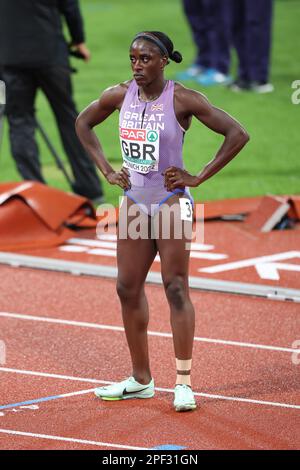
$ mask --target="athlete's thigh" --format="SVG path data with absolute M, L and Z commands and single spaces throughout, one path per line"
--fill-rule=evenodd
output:
M 156 241 L 161 260 L 161 271 L 164 282 L 167 282 L 177 276 L 179 276 L 187 279 L 189 270 L 190 244 L 192 236 L 192 232 L 193 224 L 192 220 L 182 220 L 182 212 L 179 201 L 181 196 L 177 195 L 168 199 L 157 215 L 158 221 L 155 225 L 159 227 Z
M 134 286 L 138 287 L 143 285 L 144 281 L 156 255 L 157 249 L 155 240 L 151 239 L 151 224 L 149 216 L 141 211 L 131 209 L 138 209 L 134 203 L 127 197 L 125 196 L 119 210 L 118 238 L 117 247 L 118 280 L 128 286 Z

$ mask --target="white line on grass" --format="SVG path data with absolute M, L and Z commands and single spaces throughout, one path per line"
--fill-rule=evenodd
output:
M 46 317 L 4 312 L 0 312 L 0 317 L 13 318 L 22 320 L 37 321 L 48 323 L 61 324 L 65 325 L 105 330 L 121 332 L 124 332 L 124 328 L 115 326 L 92 323 L 67 320 L 50 317 Z M 225 340 L 200 337 L 194 337 L 194 341 L 201 342 L 234 346 L 257 349 L 294 353 L 299 353 L 299 349 L 295 349 L 283 347 L 258 344 Z M 172 338 L 172 334 L 170 333 L 157 332 L 153 331 L 148 331 L 149 336 Z

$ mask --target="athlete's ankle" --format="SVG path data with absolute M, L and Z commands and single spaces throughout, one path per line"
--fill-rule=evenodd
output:
M 133 373 L 132 375 L 137 382 L 143 385 L 148 385 L 150 383 L 152 379 L 151 374 L 139 374 Z
M 177 370 L 176 385 L 185 385 L 191 388 L 191 373 L 192 359 L 186 360 L 181 360 L 176 358 L 176 366 Z

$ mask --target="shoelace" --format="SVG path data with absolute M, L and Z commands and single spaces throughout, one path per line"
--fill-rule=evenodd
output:
M 180 385 L 178 385 L 175 387 L 177 396 L 179 395 L 179 399 L 183 398 L 182 397 L 182 396 L 186 397 L 186 392 L 188 392 L 190 400 L 191 399 L 193 399 L 193 393 L 191 389 L 191 388 L 184 384 Z
M 174 388 L 178 389 L 182 390 L 182 389 L 186 390 L 190 390 L 192 389 L 188 386 L 184 384 L 179 384 Z

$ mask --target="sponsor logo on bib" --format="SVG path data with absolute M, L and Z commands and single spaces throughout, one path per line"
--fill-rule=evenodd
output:
M 156 141 L 158 138 L 158 133 L 155 131 L 149 131 L 147 134 L 148 141 L 151 142 L 156 142 Z
M 158 171 L 159 155 L 159 131 L 140 129 L 134 129 L 124 128 L 120 127 L 120 138 L 121 148 L 124 164 L 124 166 L 135 171 L 145 174 L 149 173 L 151 171 Z

